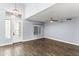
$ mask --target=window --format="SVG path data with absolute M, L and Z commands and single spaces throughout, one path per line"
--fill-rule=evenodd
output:
M 34 35 L 38 35 L 38 26 L 34 26 Z
M 5 20 L 5 36 L 6 38 L 10 38 L 11 36 L 11 30 L 10 26 L 11 28 L 10 20 Z
M 39 25 L 35 25 L 34 28 L 34 35 L 40 35 L 41 33 L 41 26 Z

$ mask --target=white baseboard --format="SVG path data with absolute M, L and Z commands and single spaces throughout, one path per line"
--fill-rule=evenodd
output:
M 7 42 L 9 43 L 4 43 L 0 44 L 0 46 L 10 45 L 14 43 L 10 42 Z
M 74 45 L 79 46 L 79 44 L 70 42 L 63 40 L 61 40 L 56 38 L 50 37 L 44 37 L 50 39 L 51 39 L 62 42 Z
M 0 46 L 10 45 L 14 43 L 23 42 L 25 42 L 33 40 L 42 38 L 41 36 L 40 38 L 36 38 L 28 39 L 29 40 L 25 39 L 27 40 L 23 40 L 16 42 L 11 42 L 0 44 Z M 50 39 L 51 39 L 62 42 L 70 44 L 79 46 L 79 44 L 66 41 L 55 38 L 51 37 L 44 37 Z
M 23 42 L 25 42 L 37 39 L 41 38 L 40 36 L 39 38 L 35 38 L 29 39 L 27 41 L 27 39 L 14 42 L 9 42 L 0 44 L 0 46 L 10 45 L 14 43 Z

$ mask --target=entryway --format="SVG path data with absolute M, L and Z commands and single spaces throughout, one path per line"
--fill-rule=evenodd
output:
M 8 39 L 12 39 L 10 40 L 14 43 L 22 41 L 22 31 L 23 33 L 22 28 L 23 30 L 22 26 L 22 22 L 21 18 L 19 18 L 15 16 L 11 16 L 11 17 L 5 20 L 5 35 Z

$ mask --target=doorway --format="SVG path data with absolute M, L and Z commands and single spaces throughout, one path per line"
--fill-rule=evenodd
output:
M 6 38 L 11 39 L 11 40 L 13 43 L 22 41 L 22 20 L 20 18 L 12 17 L 6 20 L 5 21 L 5 34 Z

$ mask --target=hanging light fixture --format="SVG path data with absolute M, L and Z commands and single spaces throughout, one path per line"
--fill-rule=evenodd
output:
M 21 16 L 21 13 L 19 9 L 18 10 L 15 2 L 15 6 L 13 10 L 11 11 L 13 15 L 17 16 Z
M 6 11 L 6 15 L 12 16 L 10 15 L 12 15 L 20 17 L 22 16 L 21 10 L 16 7 L 16 2 L 14 5 L 14 9 Z

